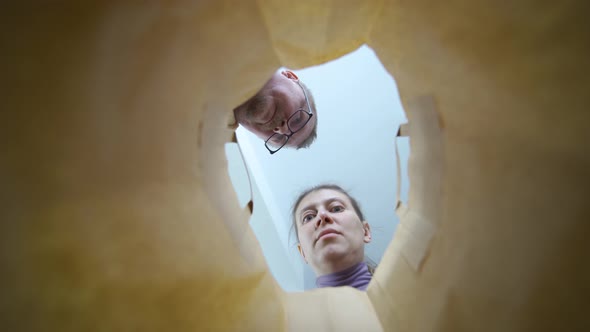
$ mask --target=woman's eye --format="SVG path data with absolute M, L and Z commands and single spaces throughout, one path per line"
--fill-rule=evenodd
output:
M 312 220 L 314 216 L 313 214 L 308 214 L 303 217 L 302 223 L 304 224 Z
M 340 212 L 344 210 L 344 207 L 340 206 L 335 206 L 331 208 L 331 212 Z

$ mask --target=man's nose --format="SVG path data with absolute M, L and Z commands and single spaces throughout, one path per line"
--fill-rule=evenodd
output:
M 331 218 L 331 217 L 327 211 L 323 210 L 321 211 L 320 211 L 318 215 L 319 217 L 316 222 L 316 228 L 317 228 L 322 224 L 328 223 L 332 223 L 333 221 Z
M 272 130 L 276 133 L 282 134 L 284 135 L 289 133 L 289 128 L 288 130 L 287 122 L 284 120 L 283 120 Z

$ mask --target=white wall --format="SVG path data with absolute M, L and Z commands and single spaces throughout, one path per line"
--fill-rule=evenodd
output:
M 366 254 L 378 262 L 391 239 L 398 220 L 394 212 L 397 181 L 396 177 L 395 138 L 399 125 L 407 121 L 401 107 L 395 82 L 386 72 L 370 48 L 363 46 L 357 51 L 325 65 L 294 71 L 311 90 L 316 101 L 318 122 L 318 138 L 311 148 L 298 150 L 284 149 L 271 156 L 265 148 L 262 140 L 240 127 L 236 133 L 246 161 L 261 197 L 254 197 L 255 212 L 250 222 L 261 242 L 268 241 L 263 247 L 274 260 L 268 263 L 280 284 L 290 290 L 302 284 L 306 289 L 315 287 L 315 278 L 309 268 L 303 264 L 296 249 L 294 237 L 289 240 L 290 210 L 293 201 L 300 192 L 314 185 L 328 182 L 340 185 L 359 201 L 362 209 L 373 230 L 373 242 L 366 247 Z M 402 200 L 407 196 L 408 180 L 405 174 L 409 148 L 407 139 L 397 140 L 402 164 Z M 259 225 L 264 223 L 257 218 L 270 219 L 274 227 L 273 231 Z M 281 275 L 277 271 L 282 269 L 290 271 L 291 276 Z M 257 214 L 258 207 L 267 211 Z
M 255 201 L 252 215 L 250 219 L 250 224 L 260 244 L 271 273 L 283 289 L 287 291 L 300 291 L 304 289 L 303 266 L 296 256 L 289 253 L 287 245 L 287 236 L 280 236 L 279 232 L 270 211 L 276 214 L 276 206 L 268 207 L 262 195 L 255 177 L 249 177 L 248 173 L 253 173 L 244 164 L 240 150 L 236 143 L 227 143 L 225 149 L 228 162 L 228 172 L 235 190 L 238 201 L 241 207 L 245 208 L 250 200 Z M 248 142 L 244 142 L 240 145 L 242 150 L 249 151 L 250 147 Z M 257 167 L 254 160 L 254 167 Z

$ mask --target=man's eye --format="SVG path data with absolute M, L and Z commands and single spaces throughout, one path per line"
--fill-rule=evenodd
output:
M 293 124 L 300 124 L 302 121 L 302 117 L 301 112 L 297 112 L 297 113 L 293 119 L 292 118 Z
M 283 135 L 275 134 L 275 136 L 274 134 L 270 140 L 270 143 L 275 145 L 279 145 L 283 143 L 285 141 L 286 137 Z

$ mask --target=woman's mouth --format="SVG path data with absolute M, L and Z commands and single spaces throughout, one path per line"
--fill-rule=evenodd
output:
M 320 233 L 316 239 L 316 241 L 317 243 L 320 239 L 325 238 L 338 236 L 340 233 L 332 229 L 326 229 Z

